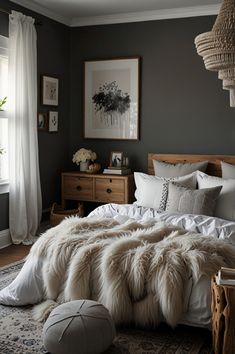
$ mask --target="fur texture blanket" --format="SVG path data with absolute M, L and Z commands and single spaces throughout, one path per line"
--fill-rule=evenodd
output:
M 172 326 L 176 325 L 182 315 L 184 294 L 189 279 L 197 280 L 203 273 L 210 277 L 222 266 L 235 266 L 235 248 L 224 241 L 199 234 L 191 233 L 179 228 L 154 221 L 143 223 L 131 220 L 121 225 L 113 219 L 102 218 L 73 218 L 65 219 L 61 224 L 45 232 L 32 247 L 30 255 L 44 258 L 42 274 L 45 290 L 45 302 L 35 306 L 35 317 L 39 320 L 44 318 L 55 304 L 78 299 L 93 299 L 100 302 L 106 306 L 117 324 L 134 322 L 139 325 L 147 325 L 156 326 L 162 319 Z

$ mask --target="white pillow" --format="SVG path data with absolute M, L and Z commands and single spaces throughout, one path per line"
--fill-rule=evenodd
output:
M 208 164 L 208 161 L 202 161 L 194 163 L 179 163 L 175 164 L 163 162 L 164 161 L 153 160 L 153 162 L 154 172 L 155 176 L 166 178 L 170 178 L 184 176 L 192 173 L 198 170 L 205 172 Z
M 198 189 L 217 187 L 215 186 L 222 186 L 222 189 L 218 198 L 214 214 L 216 216 L 228 220 L 235 220 L 235 179 L 225 179 L 218 177 L 208 175 L 202 172 L 198 171 L 197 175 Z
M 197 174 L 193 173 L 185 176 L 173 178 L 162 178 L 155 176 L 144 174 L 146 173 L 135 172 L 134 175 L 136 187 L 135 196 L 137 205 L 156 209 L 159 212 L 163 212 L 166 207 L 166 203 L 168 195 L 168 187 L 170 181 L 174 181 L 181 185 L 192 189 L 196 189 L 196 179 Z
M 222 177 L 222 178 L 229 179 L 229 178 L 231 179 L 235 179 L 235 165 L 230 164 L 223 161 L 221 161 Z

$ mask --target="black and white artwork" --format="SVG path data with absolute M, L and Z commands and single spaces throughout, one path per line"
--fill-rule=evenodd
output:
M 42 76 L 42 104 L 45 105 L 58 106 L 58 101 L 59 85 L 59 81 L 57 78 L 46 76 Z
M 50 111 L 49 114 L 49 132 L 58 132 L 58 112 L 54 111 Z
M 122 165 L 123 154 L 122 152 L 118 152 L 114 151 L 115 152 L 111 152 L 110 157 L 110 167 L 120 168 Z
M 139 116 L 139 58 L 133 59 L 122 59 L 85 62 L 85 71 L 84 124 L 85 138 L 119 139 L 138 140 Z
M 47 131 L 48 127 L 48 120 L 47 113 L 38 113 L 38 130 L 41 131 Z
M 129 113 L 130 105 L 130 94 L 126 92 L 124 93 L 118 85 L 116 81 L 112 81 L 114 82 L 106 83 L 100 87 L 98 91 L 93 95 L 92 100 L 95 107 L 95 113 L 99 114 L 99 118 L 95 124 L 108 127 L 118 125 L 120 119 L 122 115 Z

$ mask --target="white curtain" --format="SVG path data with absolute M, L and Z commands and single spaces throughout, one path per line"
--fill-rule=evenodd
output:
M 9 95 L 8 99 L 9 105 L 9 182 L 10 186 L 9 201 L 9 225 L 12 241 L 13 243 L 17 244 L 21 243 L 28 244 L 32 243 L 41 218 L 42 207 L 39 168 L 37 130 L 37 71 L 36 32 L 34 24 L 34 19 L 26 16 L 18 12 L 13 11 L 9 18 Z

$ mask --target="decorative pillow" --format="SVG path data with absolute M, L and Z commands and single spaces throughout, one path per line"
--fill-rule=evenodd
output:
M 192 173 L 192 174 L 181 177 L 174 178 L 168 179 L 170 178 L 160 178 L 156 176 L 149 175 L 135 171 L 134 175 L 136 187 L 135 196 L 137 205 L 156 209 L 158 212 L 162 212 L 165 210 L 168 193 L 168 186 L 170 181 L 175 181 L 179 184 L 192 189 L 196 189 L 196 173 Z
M 153 163 L 155 176 L 166 178 L 178 177 L 187 175 L 192 173 L 198 170 L 205 172 L 208 164 L 208 161 L 204 161 L 193 163 L 183 163 L 171 164 L 156 160 L 153 160 Z
M 222 178 L 229 179 L 235 179 L 235 165 L 230 164 L 223 161 L 221 161 L 222 177 Z
M 166 207 L 166 211 L 183 213 L 213 216 L 216 203 L 217 199 L 222 188 L 222 186 L 197 190 L 188 189 L 188 188 L 181 186 L 173 182 L 169 182 L 168 198 Z
M 214 215 L 221 218 L 228 220 L 235 220 L 235 179 L 225 179 L 218 177 L 208 175 L 202 172 L 198 172 L 197 174 L 198 188 L 200 189 L 205 188 L 209 188 L 218 186 L 222 186 L 222 189 L 218 198 L 216 206 Z

